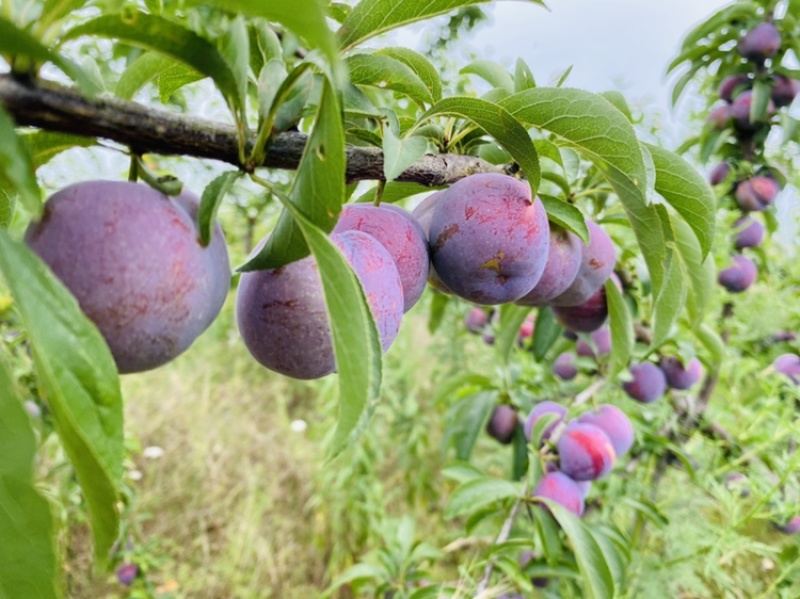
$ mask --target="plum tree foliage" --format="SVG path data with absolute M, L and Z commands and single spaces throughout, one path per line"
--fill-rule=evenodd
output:
M 437 553 L 405 550 L 402 580 L 385 564 L 356 563 L 329 587 L 403 598 L 493 596 L 509 590 L 544 597 L 654 596 L 651 559 L 661 559 L 669 505 L 659 503 L 661 479 L 689 475 L 699 494 L 717 493 L 713 458 L 695 466 L 690 451 L 702 447 L 760 472 L 769 485 L 735 525 L 771 520 L 785 535 L 797 532 L 800 487 L 790 477 L 797 452 L 784 429 L 771 440 L 780 458 L 747 451 L 757 437 L 729 433 L 730 413 L 713 411 L 729 388 L 744 388 L 739 371 L 755 372 L 794 409 L 799 359 L 791 337 L 748 338 L 730 323 L 750 293 L 781 278 L 799 283 L 769 239 L 779 229 L 774 207 L 793 176 L 791 156 L 800 137 L 796 110 L 800 76 L 790 57 L 800 58 L 800 1 L 738 0 L 690 30 L 669 70 L 684 69 L 674 86 L 673 102 L 693 84 L 709 100 L 702 130 L 674 152 L 638 138 L 639 121 L 620 92 L 596 94 L 562 85 L 541 86 L 521 58 L 512 71 L 484 59 L 460 66 L 459 79 L 480 78 L 491 88 L 480 97 L 441 76 L 442 43 L 427 55 L 402 47 L 372 47 L 380 34 L 420 21 L 450 14 L 448 39 L 479 18 L 480 0 L 435 0 L 135 2 L 0 0 L 0 271 L 11 304 L 0 311 L 0 444 L 14 438 L 0 474 L 0 597 L 57 598 L 61 593 L 54 519 L 35 485 L 31 424 L 21 407 L 45 405 L 83 493 L 98 569 L 119 565 L 118 579 L 128 585 L 141 574 L 136 564 L 114 564 L 122 532 L 124 433 L 119 375 L 160 367 L 188 349 L 218 315 L 230 290 L 230 263 L 217 211 L 244 187 L 281 204 L 275 225 L 240 266 L 235 308 L 242 342 L 258 363 L 283 375 L 303 379 L 334 375 L 338 388 L 338 422 L 329 439 L 330 469 L 340 453 L 358 444 L 381 393 L 383 358 L 416 303 L 430 310 L 429 331 L 443 330 L 443 315 L 457 312 L 459 324 L 485 340 L 497 377 L 462 372 L 446 383 L 445 450 L 456 455 L 444 514 L 470 535 L 479 527 L 495 531 L 495 541 L 459 565 L 457 582 L 421 574 Z M 103 145 L 130 158 L 130 182 L 115 181 L 116 172 L 66 187 L 43 202 L 40 169 L 62 151 Z M 226 165 L 203 191 L 153 168 L 152 157 L 171 155 Z M 502 478 L 473 457 L 483 432 L 510 449 L 510 475 Z M 184 87 L 214 90 L 230 115 L 218 122 L 180 101 Z M 795 558 L 754 592 L 783 592 L 799 582 Z M 35 367 L 34 391 L 16 381 L 13 366 L 29 355 Z M 737 584 L 719 576 L 703 589 L 722 596 Z M 715 159 L 709 182 L 695 167 Z M 777 130 L 784 131 L 784 147 L 766 143 Z M 136 102 L 154 88 L 160 102 Z M 668 592 L 683 592 L 673 575 Z

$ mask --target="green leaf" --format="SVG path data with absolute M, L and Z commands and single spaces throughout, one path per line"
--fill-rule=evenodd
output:
M 352 84 L 372 86 L 382 89 L 388 89 L 407 96 L 419 104 L 433 104 L 433 95 L 424 81 L 407 64 L 389 56 L 378 54 L 359 53 L 348 56 L 345 62 L 350 72 L 350 80 Z
M 704 316 L 711 297 L 717 286 L 716 271 L 712 253 L 708 254 L 704 260 L 699 243 L 694 233 L 685 221 L 678 219 L 670 219 L 675 240 L 675 245 L 678 256 L 683 264 L 689 280 L 689 288 L 686 301 L 687 309 L 692 327 L 694 328 L 702 322 Z
M 504 363 L 508 363 L 512 348 L 515 346 L 519 335 L 520 328 L 531 310 L 530 306 L 520 306 L 512 304 L 507 304 L 500 307 L 500 318 L 499 329 L 495 345 Z
M 498 64 L 492 61 L 479 59 L 474 61 L 460 70 L 460 74 L 475 74 L 489 83 L 495 88 L 499 88 L 506 91 L 510 94 L 515 92 L 515 84 L 514 80 L 505 68 Z
M 257 82 L 259 115 L 262 119 L 266 119 L 274 109 L 273 107 L 276 98 L 281 90 L 281 86 L 287 79 L 287 72 L 285 63 L 282 60 L 274 59 L 266 63 L 260 71 Z M 296 78 L 302 73 L 293 72 Z M 290 88 L 284 88 L 287 95 Z
M 245 112 L 250 61 L 250 54 L 249 37 L 244 17 L 240 13 L 230 24 L 228 29 L 221 38 L 221 53 L 230 68 L 231 73 L 236 84 L 236 92 L 234 105 L 238 107 L 240 112 L 238 116 L 241 122 L 245 122 Z
M 201 244 L 206 247 L 211 239 L 212 231 L 215 217 L 219 206 L 237 178 L 242 175 L 240 171 L 228 171 L 223 173 L 210 182 L 204 190 L 201 198 L 198 218 L 199 222 L 199 229 Z
M 97 37 L 114 38 L 135 46 L 160 52 L 186 64 L 212 79 L 231 107 L 237 113 L 243 109 L 240 96 L 237 78 L 224 58 L 213 44 L 179 24 L 159 16 L 151 15 L 135 11 L 129 11 L 119 15 L 104 15 L 90 20 L 71 29 L 64 34 L 62 41 L 74 39 L 87 35 Z
M 0 104 L 0 177 L 10 182 L 12 187 L 11 191 L 16 191 L 25 207 L 36 217 L 42 209 L 41 193 L 39 189 L 35 174 L 32 160 L 27 148 L 16 133 L 15 123 Z
M 446 508 L 445 515 L 448 519 L 479 511 L 483 507 L 500 500 L 521 496 L 523 487 L 520 483 L 494 478 L 485 477 L 471 480 L 459 486 L 453 493 Z
M 143 53 L 131 63 L 122 74 L 116 85 L 115 92 L 118 97 L 129 100 L 144 86 L 155 79 L 166 69 L 176 63 L 172 59 L 157 52 L 148 51 Z
M 627 118 L 629 122 L 633 123 L 634 121 L 630 108 L 623 94 L 617 91 L 607 91 L 600 94 L 603 97 L 623 114 Z
M 772 88 L 768 82 L 758 79 L 754 82 L 752 100 L 750 107 L 749 119 L 751 123 L 760 123 L 767 120 L 767 111 L 771 96 Z
M 48 162 L 55 156 L 62 152 L 75 147 L 88 147 L 98 144 L 95 138 L 50 131 L 37 130 L 22 133 L 18 136 L 26 147 L 34 169 L 37 169 Z
M 345 183 L 345 163 L 344 136 L 337 98 L 328 80 L 323 83 L 322 94 L 315 125 L 306 144 L 289 196 L 290 202 L 307 218 L 326 233 L 333 229 L 344 201 Z M 285 209 L 263 249 L 238 270 L 245 271 L 278 267 L 307 256 L 309 249 L 295 219 Z
M 58 67 L 74 81 L 86 94 L 93 95 L 97 89 L 88 76 L 73 62 L 46 47 L 28 32 L 18 28 L 12 23 L 0 16 L 0 55 L 23 56 L 35 61 L 50 62 Z
M 597 167 L 613 186 L 624 206 L 649 270 L 654 289 L 660 290 L 664 276 L 663 262 L 666 255 L 666 247 L 658 216 L 653 207 L 647 205 L 644 195 L 646 187 L 647 175 L 643 156 L 633 128 L 626 118 L 602 96 L 581 90 L 553 88 L 534 88 L 512 95 L 499 103 L 524 123 L 549 131 L 594 162 Z
M 410 49 L 401 47 L 390 47 L 377 50 L 375 54 L 389 57 L 399 61 L 411 68 L 427 88 L 434 102 L 439 101 L 442 96 L 442 85 L 440 76 L 438 71 L 429 60 L 422 55 Z
M 667 274 L 664 284 L 654 302 L 653 317 L 653 336 L 651 344 L 651 348 L 657 348 L 669 337 L 672 327 L 676 321 L 685 303 L 686 297 L 686 287 L 684 283 L 684 274 L 682 264 L 679 257 L 674 249 L 674 244 L 670 244 L 671 248 L 668 254 L 666 269 Z
M 582 578 L 585 598 L 606 599 L 614 597 L 616 592 L 613 575 L 602 549 L 588 527 L 571 512 L 559 504 L 549 500 L 538 499 L 546 504 L 569 540 Z
M 703 324 L 694 331 L 698 339 L 710 355 L 709 359 L 704 361 L 709 370 L 714 372 L 718 371 L 725 358 L 727 351 L 725 343 L 717 332 L 707 325 Z
M 462 460 L 469 460 L 479 435 L 483 432 L 485 426 L 497 401 L 497 393 L 493 391 L 485 391 L 468 395 L 450 407 L 447 418 L 448 425 L 444 442 L 445 446 L 452 444 L 455 450 L 457 459 Z
M 652 157 L 656 172 L 655 189 L 681 216 L 695 233 L 704 258 L 710 250 L 715 236 L 716 214 L 716 201 L 713 191 L 705 178 L 700 175 L 695 168 L 678 155 L 655 145 L 643 144 Z
M 669 518 L 658 508 L 659 507 L 644 496 L 637 500 L 631 497 L 622 497 L 621 502 L 629 506 L 644 516 L 660 528 L 666 528 L 669 524 Z
M 512 157 L 520 166 L 530 184 L 534 197 L 537 192 L 541 176 L 538 155 L 527 131 L 507 110 L 498 105 L 482 99 L 467 97 L 451 97 L 440 100 L 421 117 L 418 124 L 435 116 L 446 115 L 465 118 L 484 130 L 496 140 Z
M 16 205 L 16 195 L 6 190 L 10 189 L 10 184 L 5 180 L 4 176 L 0 176 L 0 228 L 8 228 L 12 221 L 14 216 Z
M 543 307 L 538 310 L 532 342 L 532 349 L 534 357 L 537 361 L 541 361 L 562 333 L 562 327 L 556 320 L 551 309 L 547 307 Z
M 627 365 L 634 347 L 633 321 L 626 301 L 613 280 L 609 278 L 605 284 L 609 315 L 612 343 L 609 370 L 609 376 L 614 376 L 623 370 Z
M 428 143 L 426 138 L 412 135 L 407 137 L 398 138 L 391 129 L 387 127 L 384 133 L 383 143 L 384 161 L 384 175 L 387 181 L 394 179 L 401 175 L 404 171 L 425 154 L 428 147 Z
M 548 217 L 549 221 L 572 232 L 578 236 L 585 244 L 589 244 L 589 233 L 585 218 L 577 207 L 556 197 L 545 194 L 539 194 L 539 198 L 542 202 Z
M 514 86 L 514 92 L 519 92 L 528 89 L 536 87 L 535 79 L 530 69 L 523 59 L 518 58 L 515 65 Z
M 286 213 L 291 215 L 317 262 L 324 292 L 330 323 L 339 382 L 339 413 L 337 425 L 328 453 L 328 458 L 332 459 L 349 446 L 363 429 L 369 414 L 368 408 L 376 401 L 380 390 L 382 371 L 382 358 L 381 345 L 376 325 L 359 280 L 342 253 L 333 243 L 327 234 L 306 217 L 292 201 L 281 197 Z M 334 98 L 332 87 L 327 82 L 325 94 L 331 94 L 326 101 Z M 343 193 L 343 172 L 340 178 Z
M 323 0 L 299 0 L 266 2 L 262 0 L 210 0 L 211 4 L 225 10 L 254 17 L 260 17 L 280 23 L 304 40 L 312 47 L 320 49 L 338 74 L 338 68 L 339 60 L 336 40 L 326 21 L 327 14 Z M 207 4 L 209 0 L 192 0 L 196 4 Z
M 37 24 L 37 26 L 41 32 L 45 27 L 65 17 L 81 8 L 87 4 L 88 0 L 46 0 L 42 9 L 40 20 Z
M 157 83 L 161 102 L 166 104 L 178 90 L 187 85 L 206 78 L 194 69 L 182 63 L 170 61 L 170 64 L 161 70 L 158 75 Z
M 387 181 L 384 187 L 381 197 L 381 202 L 386 203 L 395 203 L 408 197 L 418 194 L 431 192 L 434 188 L 428 187 L 418 183 L 410 182 Z M 374 202 L 377 186 L 376 185 L 354 200 L 357 203 Z
M 53 416 L 56 429 L 76 474 L 88 506 L 92 527 L 96 560 L 104 565 L 119 532 L 118 489 L 121 481 L 124 444 L 122 400 L 116 367 L 107 345 L 97 329 L 82 313 L 75 299 L 49 269 L 23 244 L 11 240 L 5 232 L 0 231 L 0 268 L 24 322 L 40 382 Z
M 337 33 L 342 47 L 346 51 L 370 38 L 403 25 L 427 19 L 434 16 L 446 13 L 461 7 L 481 3 L 489 0 L 404 0 L 400 2 L 393 0 L 361 0 L 353 9 Z
M 61 573 L 56 560 L 54 528 L 50 505 L 36 489 L 34 482 L 36 441 L 30 421 L 16 392 L 14 381 L 4 351 L 0 354 L 0 455 L 4 456 L 0 463 L 0 532 L 0 597 L 22 597 L 29 599 L 54 599 L 59 596 L 56 585 L 57 575 Z

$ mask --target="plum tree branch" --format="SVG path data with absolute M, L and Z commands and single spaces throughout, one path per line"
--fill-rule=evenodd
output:
M 9 75 L 0 75 L 0 101 L 19 125 L 91 137 L 105 138 L 130 147 L 137 153 L 153 153 L 165 155 L 184 155 L 218 160 L 240 167 L 236 128 L 231 125 L 159 110 L 129 101 L 106 97 L 89 99 L 73 89 L 42 80 L 20 81 Z M 503 172 L 503 167 L 491 164 L 477 157 L 452 154 L 427 154 L 397 177 L 397 181 L 418 183 L 428 186 L 447 185 L 471 174 L 490 172 Z M 249 165 L 292 170 L 297 169 L 308 137 L 302 132 L 284 132 L 272 135 L 263 164 Z M 383 179 L 383 152 L 378 148 L 348 146 L 346 179 L 350 181 Z M 252 149 L 254 136 L 248 140 L 247 149 Z

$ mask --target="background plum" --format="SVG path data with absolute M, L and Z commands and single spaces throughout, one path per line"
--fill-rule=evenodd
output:
M 711 172 L 709 178 L 711 185 L 718 185 L 724 181 L 728 176 L 731 171 L 730 165 L 726 162 L 718 163 Z
M 800 356 L 793 354 L 784 354 L 776 358 L 772 365 L 775 371 L 790 378 L 795 384 L 800 384 Z
M 738 44 L 738 51 L 745 58 L 754 62 L 763 63 L 766 59 L 775 55 L 781 46 L 781 36 L 773 23 L 765 22 L 757 25 L 745 34 L 740 40 Z
M 518 419 L 516 410 L 512 406 L 505 404 L 500 404 L 495 407 L 487 424 L 487 433 L 502 444 L 509 444 L 513 440 L 514 434 L 518 424 Z
M 575 306 L 564 307 L 556 306 L 552 308 L 555 316 L 559 323 L 567 329 L 576 332 L 591 332 L 600 328 L 606 320 L 608 313 L 608 309 L 605 288 L 601 287 L 587 301 L 582 304 Z
M 702 366 L 697 358 L 692 358 L 685 367 L 683 363 L 678 357 L 670 356 L 661 359 L 659 365 L 665 376 L 668 386 L 674 389 L 681 390 L 686 390 L 690 388 L 698 382 L 702 376 L 703 371 Z
M 720 98 L 729 104 L 732 103 L 733 99 L 740 93 L 751 88 L 753 80 L 747 74 L 739 74 L 727 77 L 722 80 L 718 89 Z
M 460 180 L 444 191 L 434 206 L 429 233 L 431 259 L 436 272 L 450 291 L 475 303 L 488 305 L 513 302 L 529 292 L 538 281 L 544 269 L 549 247 L 549 226 L 544 208 L 538 199 L 532 202 L 529 186 L 510 176 L 498 174 L 482 174 L 470 176 Z
M 322 377 L 336 370 L 328 318 L 321 282 L 315 260 L 310 256 L 280 268 L 243 273 L 239 283 L 236 308 L 239 330 L 245 345 L 256 360 L 269 369 L 294 378 L 311 379 Z M 342 251 L 359 278 L 376 322 L 384 351 L 390 346 L 398 332 L 403 312 L 403 298 L 400 277 L 391 255 L 376 239 L 361 231 L 349 231 L 331 235 L 331 239 Z
M 756 176 L 751 179 L 740 182 L 736 188 L 735 196 L 740 209 L 746 212 L 755 211 L 763 211 L 773 203 L 779 192 L 780 188 L 776 180 L 770 177 L 762 176 Z
M 724 104 L 713 109 L 709 114 L 706 120 L 713 130 L 721 131 L 727 128 L 732 118 L 732 107 L 726 104 Z
M 622 386 L 625 392 L 633 399 L 645 403 L 649 403 L 656 400 L 663 395 L 666 389 L 666 377 L 663 371 L 657 366 L 650 362 L 643 362 L 641 363 L 632 365 L 629 370 L 633 380 L 625 382 Z
M 559 355 L 554 362 L 553 367 L 553 371 L 555 375 L 564 380 L 573 380 L 577 375 L 577 370 L 575 366 L 575 354 L 565 352 Z
M 584 339 L 578 339 L 576 346 L 577 356 L 586 357 L 596 358 L 600 356 L 608 355 L 611 351 L 611 333 L 609 327 L 603 327 L 589 334 L 591 343 Z
M 562 229 L 551 229 L 549 251 L 544 270 L 539 281 L 530 292 L 517 301 L 516 304 L 531 306 L 542 306 L 566 291 L 574 281 L 581 265 L 582 251 L 582 245 L 580 239 L 575 235 Z
M 577 516 L 582 516 L 584 509 L 584 501 L 580 490 L 573 479 L 562 472 L 553 472 L 544 475 L 532 492 L 532 496 L 545 498 L 553 501 L 572 511 Z
M 753 91 L 747 90 L 737 96 L 733 101 L 729 109 L 729 114 L 736 128 L 744 132 L 752 131 L 760 127 L 762 123 L 751 120 L 751 107 L 753 99 Z M 773 101 L 769 99 L 764 116 L 768 118 L 774 114 L 775 108 Z
M 624 412 L 615 406 L 608 404 L 604 404 L 591 411 L 583 414 L 576 419 L 577 422 L 594 425 L 601 429 L 608 435 L 617 456 L 625 455 L 634 443 L 634 430 L 630 420 Z
M 530 441 L 533 428 L 537 421 L 546 414 L 554 414 L 559 417 L 546 427 L 542 435 L 542 441 L 548 440 L 558 425 L 565 420 L 567 413 L 567 409 L 563 406 L 557 403 L 550 401 L 542 401 L 533 407 L 526 420 L 524 427 L 525 436 Z
M 479 334 L 482 332 L 489 322 L 490 316 L 486 311 L 478 307 L 474 307 L 469 310 L 465 316 L 465 326 L 468 331 L 474 334 Z
M 719 284 L 732 293 L 739 293 L 744 291 L 750 287 L 756 279 L 757 273 L 757 269 L 754 263 L 747 257 L 740 255 L 734 255 L 732 258 L 732 265 L 718 272 L 718 280 Z
M 430 261 L 428 256 L 426 236 L 422 228 L 413 216 L 401 208 L 390 204 L 383 204 L 376 206 L 369 204 L 349 204 L 344 206 L 333 232 L 338 233 L 350 230 L 358 230 L 373 236 L 387 249 L 394 260 L 401 279 L 404 297 L 404 311 L 408 311 L 421 297 L 427 281 Z
M 577 275 L 566 291 L 550 301 L 552 306 L 577 306 L 586 302 L 594 295 L 612 273 L 616 260 L 616 253 L 612 241 L 606 232 L 598 225 L 592 221 L 586 221 L 590 236 L 590 243 L 582 245 L 581 262 Z
M 791 104 L 800 91 L 800 81 L 778 74 L 774 76 L 774 82 L 771 97 L 776 107 L 783 107 Z
M 128 182 L 104 181 L 86 181 L 61 189 L 46 202 L 42 219 L 27 228 L 25 240 L 75 296 L 87 317 L 94 322 L 107 342 L 121 373 L 140 372 L 161 366 L 183 352 L 214 320 L 224 304 L 230 284 L 230 268 L 224 236 L 218 225 L 214 227 L 210 244 L 205 248 L 200 245 L 196 221 L 199 199 L 186 191 L 176 197 L 169 197 L 147 186 Z
M 612 468 L 616 458 L 614 447 L 610 439 L 603 429 L 594 425 L 573 421 L 566 428 L 559 439 L 557 445 L 560 470 L 576 481 L 589 480 L 595 480 L 609 473 Z
M 758 221 L 748 215 L 746 215 L 733 222 L 734 234 L 734 246 L 739 250 L 749 247 L 755 247 L 761 244 L 763 240 L 765 232 L 764 226 Z

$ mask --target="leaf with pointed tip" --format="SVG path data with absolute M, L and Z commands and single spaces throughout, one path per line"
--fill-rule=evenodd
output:
M 556 320 L 551 309 L 547 307 L 543 307 L 538 310 L 532 343 L 532 349 L 534 357 L 537 361 L 541 361 L 562 333 L 562 327 Z
M 519 92 L 528 89 L 536 87 L 535 79 L 530 69 L 523 59 L 518 58 L 515 65 L 514 86 L 514 92 Z
M 15 123 L 0 104 L 0 176 L 11 184 L 10 192 L 15 191 L 27 209 L 36 217 L 42 209 L 41 193 L 38 186 L 31 157 L 27 148 L 15 131 Z
M 218 176 L 207 185 L 203 192 L 200 203 L 198 218 L 200 239 L 203 246 L 207 246 L 211 239 L 214 220 L 220 204 L 236 180 L 243 174 L 239 171 L 227 171 Z
M 419 123 L 438 115 L 456 116 L 469 120 L 492 136 L 512 157 L 518 163 L 525 174 L 535 197 L 540 182 L 541 174 L 538 155 L 527 131 L 507 110 L 498 105 L 483 99 L 459 96 L 442 99 L 433 106 L 419 119 Z
M 589 244 L 589 233 L 585 218 L 581 212 L 575 206 L 556 197 L 544 194 L 539 194 L 539 198 L 542 202 L 548 216 L 548 220 L 570 231 L 579 237 L 585 244 Z
M 88 507 L 94 540 L 95 558 L 101 564 L 107 563 L 110 550 L 119 533 L 118 492 L 122 477 L 124 450 L 122 399 L 116 367 L 108 347 L 97 328 L 82 313 L 75 298 L 38 257 L 24 245 L 11 239 L 4 231 L 0 231 L 0 270 L 20 312 L 31 348 L 38 378 L 48 402 L 59 437 L 76 474 Z
M 351 83 L 358 85 L 366 85 L 384 89 L 388 89 L 404 95 L 421 104 L 433 104 L 431 92 L 425 82 L 405 63 L 386 55 L 376 54 L 359 53 L 348 56 L 345 62 L 349 70 Z
M 500 314 L 500 323 L 496 341 L 496 347 L 504 363 L 508 363 L 511 351 L 517 342 L 520 329 L 531 310 L 530 306 L 520 306 L 512 304 L 507 304 L 501 307 Z
M 514 80 L 505 68 L 498 64 L 488 60 L 480 59 L 472 62 L 460 70 L 460 74 L 473 74 L 477 75 L 486 81 L 495 88 L 499 88 L 504 90 L 510 94 L 515 92 L 515 85 Z
M 434 102 L 439 101 L 442 96 L 442 87 L 441 78 L 438 71 L 429 60 L 422 55 L 410 49 L 401 47 L 390 47 L 377 50 L 375 54 L 387 56 L 405 64 L 414 71 L 427 87 Z
M 717 285 L 715 264 L 711 253 L 704 258 L 695 234 L 683 219 L 671 219 L 677 253 L 684 266 L 689 282 L 689 287 L 686 300 L 686 306 L 692 328 L 696 328 L 702 321 L 711 297 Z
M 175 63 L 173 59 L 157 52 L 147 51 L 130 63 L 120 77 L 115 88 L 115 92 L 118 97 L 129 100 L 143 87 L 148 83 L 157 79 L 160 74 Z
M 53 519 L 49 503 L 37 490 L 34 482 L 36 443 L 30 420 L 15 389 L 15 384 L 2 346 L 0 346 L 0 426 L 0 485 L 0 591 L 0 597 L 24 597 L 28 599 L 57 599 L 57 566 Z
M 97 140 L 93 138 L 51 131 L 38 130 L 22 132 L 19 137 L 26 147 L 31 158 L 33 168 L 37 169 L 48 162 L 54 157 L 60 153 L 75 147 L 89 147 L 97 144 Z
M 396 178 L 400 175 L 410 166 L 425 154 L 428 146 L 428 142 L 425 138 L 417 136 L 413 136 L 398 138 L 389 127 L 384 134 L 383 142 L 384 162 L 384 175 L 386 180 L 389 181 Z
M 613 280 L 609 277 L 605 285 L 609 316 L 612 343 L 609 370 L 610 378 L 622 371 L 627 365 L 634 347 L 633 321 L 626 301 Z
M 497 501 L 521 496 L 523 487 L 520 483 L 495 478 L 484 477 L 468 481 L 457 488 L 450 497 L 444 516 L 449 519 L 476 512 L 481 508 Z

